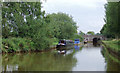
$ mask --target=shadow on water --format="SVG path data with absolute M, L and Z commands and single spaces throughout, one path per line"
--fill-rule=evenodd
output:
M 102 46 L 98 43 L 93 43 L 93 46 L 95 47 L 99 47 Z
M 107 71 L 105 70 L 110 71 L 108 70 L 114 71 L 118 70 L 118 67 L 120 67 L 120 65 L 118 66 L 119 65 L 115 63 L 110 60 L 109 59 L 104 50 L 104 48 L 103 50 L 99 44 L 97 44 L 88 43 L 83 46 L 79 45 L 74 45 L 76 46 L 71 47 L 71 49 L 67 49 L 65 54 L 59 54 L 58 52 L 54 52 L 58 50 L 53 50 L 48 52 L 40 53 L 27 53 L 11 54 L 4 54 L 2 57 L 2 70 L 5 71 Z
M 59 55 L 52 52 L 38 53 L 32 53 L 24 54 L 26 53 L 22 54 L 7 54 L 3 55 L 2 60 L 3 58 L 3 65 L 2 67 L 3 71 L 68 71 L 72 70 L 72 67 L 75 66 L 77 61 L 76 58 L 73 57 L 73 52 L 72 54 L 73 50 L 72 52 L 68 54 L 69 53 Z M 70 51 L 69 49 L 68 53 Z
M 120 73 L 120 64 L 115 62 L 115 61 L 112 60 L 108 54 L 110 54 L 104 49 L 106 48 L 102 47 L 101 52 L 104 58 L 105 58 L 105 62 L 107 63 L 106 66 L 106 70 L 109 71 L 119 71 Z

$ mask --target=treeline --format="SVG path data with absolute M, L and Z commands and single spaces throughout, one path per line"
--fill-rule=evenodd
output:
M 4 2 L 2 8 L 2 34 L 3 42 L 2 40 L 3 46 L 2 44 L 2 49 L 7 50 L 11 47 L 10 52 L 13 51 L 17 51 L 16 49 L 20 50 L 21 49 L 28 50 L 28 51 L 31 50 L 30 45 L 32 41 L 32 47 L 36 49 L 32 49 L 34 50 L 39 50 L 49 48 L 52 43 L 60 39 L 71 39 L 76 37 L 77 29 L 76 23 L 73 21 L 72 16 L 69 15 L 64 13 L 60 13 L 46 14 L 45 11 L 40 10 L 42 9 L 41 2 Z M 25 45 L 29 44 L 30 46 L 28 47 Z M 27 43 L 26 40 L 29 40 Z M 13 46 L 18 45 L 15 47 Z M 12 42 L 13 44 L 10 43 Z M 8 42 L 9 40 L 9 44 Z M 17 48 L 21 48 L 19 49 Z
M 120 20 L 119 22 L 120 16 L 120 2 L 107 2 L 109 3 L 105 4 L 105 6 L 104 6 L 106 11 L 104 12 L 106 13 L 104 21 L 105 21 L 105 25 L 103 27 L 100 32 L 104 35 L 109 38 L 120 38 Z

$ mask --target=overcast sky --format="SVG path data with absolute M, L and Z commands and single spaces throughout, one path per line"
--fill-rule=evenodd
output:
M 93 32 L 98 33 L 101 29 L 104 24 L 103 17 L 104 19 L 105 13 L 104 4 L 108 2 L 105 0 L 48 0 L 45 2 L 43 2 L 42 7 L 43 5 L 43 10 L 45 10 L 47 14 L 48 13 L 54 13 L 61 12 L 66 13 L 70 15 L 72 15 L 73 18 L 79 28 L 78 27 L 79 32 L 80 30 L 84 32 L 85 33 L 89 31 L 95 31 Z

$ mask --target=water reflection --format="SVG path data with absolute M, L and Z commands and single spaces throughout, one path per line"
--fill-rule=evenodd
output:
M 3 65 L 2 67 L 3 71 L 17 71 L 15 70 L 20 71 L 67 71 L 72 70 L 72 67 L 75 66 L 77 61 L 76 62 L 76 58 L 74 58 L 72 53 L 70 54 L 68 54 L 64 56 L 65 55 L 60 55 L 56 54 L 56 55 L 52 53 L 48 52 L 46 53 L 40 53 L 24 54 L 7 54 L 3 56 Z
M 108 54 L 110 54 L 105 50 L 104 46 L 101 50 L 101 52 L 104 58 L 105 58 L 105 62 L 107 63 L 106 66 L 106 70 L 109 71 L 120 71 L 120 64 L 115 62 L 110 58 Z
M 110 60 L 109 59 L 106 54 L 104 50 L 104 52 L 102 52 L 103 49 L 99 46 L 95 46 L 91 43 L 87 43 L 89 44 L 85 44 L 83 47 L 80 45 L 76 45 L 71 49 L 66 50 L 66 53 L 64 54 L 59 54 L 53 50 L 49 52 L 39 53 L 31 53 L 15 54 L 6 54 L 2 56 L 2 70 L 5 71 L 104 71 L 108 70 L 106 71 L 113 70 L 111 71 L 118 70 L 119 67 L 120 69 L 120 65 L 117 64 Z
M 80 46 L 78 45 L 76 45 L 74 46 L 75 50 L 79 50 L 80 48 Z
M 5 65 L 7 66 L 3 66 L 3 71 L 14 71 L 12 70 L 17 71 L 18 71 L 18 65 Z
M 72 70 L 75 71 L 105 71 L 105 61 L 100 51 L 101 47 L 99 46 L 95 47 L 92 43 L 87 43 L 87 45 L 86 43 L 82 49 L 83 50 L 76 53 L 75 54 L 74 56 L 77 58 L 77 63 L 75 67 L 74 66 Z

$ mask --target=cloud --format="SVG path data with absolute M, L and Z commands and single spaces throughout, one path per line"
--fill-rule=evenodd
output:
M 77 26 L 79 26 L 78 30 L 80 30 L 84 32 L 86 32 L 90 30 L 95 31 L 96 33 L 100 31 L 100 30 L 104 24 L 104 23 L 103 19 L 105 14 L 104 11 L 104 4 L 108 2 L 105 0 L 47 0 L 47 2 L 45 3 L 43 3 L 43 7 L 45 8 L 43 8 L 46 12 L 47 13 L 53 13 L 62 12 L 72 15 L 74 20 L 77 22 Z
M 48 6 L 49 4 L 56 5 L 77 5 L 85 7 L 96 7 L 97 5 L 96 4 L 100 3 L 104 3 L 108 1 L 105 0 L 47 0 L 47 3 L 49 3 Z

